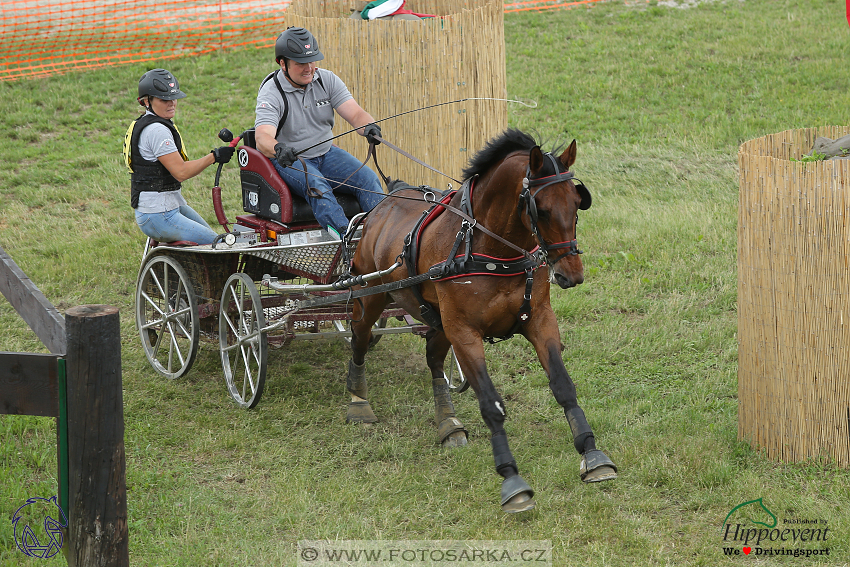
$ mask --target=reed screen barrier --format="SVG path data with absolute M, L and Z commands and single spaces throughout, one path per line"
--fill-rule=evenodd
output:
M 507 98 L 503 5 L 501 0 L 416 0 L 417 11 L 440 16 L 418 20 L 366 21 L 348 18 L 355 0 L 294 0 L 287 11 L 287 24 L 305 27 L 314 33 L 325 59 L 319 64 L 340 76 L 359 103 L 377 119 L 438 104 L 473 98 Z M 383 138 L 454 179 L 459 179 L 470 155 L 507 127 L 507 103 L 502 100 L 468 100 L 415 112 L 381 122 Z M 378 164 L 386 174 L 415 185 L 427 185 L 440 189 L 459 185 L 446 177 L 435 173 L 384 146 L 378 146 Z M 361 136 L 354 134 L 337 138 L 336 143 L 357 157 L 365 159 L 367 144 Z M 350 129 L 350 124 L 338 119 L 334 131 L 338 134 Z
M 850 466 L 850 193 L 850 161 L 842 159 L 817 162 L 801 162 L 803 155 L 810 153 L 815 139 L 820 136 L 836 139 L 850 133 L 850 127 L 829 127 L 818 129 L 791 130 L 745 142 L 738 151 L 740 178 L 738 236 L 739 437 L 778 461 L 797 462 L 825 457 L 844 467 Z

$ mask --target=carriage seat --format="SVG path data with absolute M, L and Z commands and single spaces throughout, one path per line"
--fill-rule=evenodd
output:
M 157 241 L 149 237 L 150 247 L 153 248 L 159 246 L 183 247 L 192 246 L 198 246 L 199 244 L 195 242 L 186 240 L 180 240 L 169 242 L 163 242 Z
M 310 205 L 306 200 L 292 193 L 269 159 L 256 149 L 254 129 L 243 132 L 242 145 L 238 151 L 243 202 L 243 210 L 259 217 L 287 225 L 295 224 L 318 225 Z M 336 197 L 348 219 L 362 211 L 356 198 L 347 194 L 337 194 Z

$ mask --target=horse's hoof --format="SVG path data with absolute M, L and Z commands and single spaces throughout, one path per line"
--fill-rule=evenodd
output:
M 438 427 L 438 435 L 441 445 L 446 448 L 465 446 L 467 443 L 467 432 L 460 420 L 454 417 L 448 417 L 441 422 Z
M 501 506 L 503 511 L 507 513 L 518 513 L 530 510 L 535 507 L 535 503 L 532 497 L 526 491 L 515 496 Z
M 443 448 L 449 448 L 462 447 L 467 445 L 467 435 L 465 431 L 459 431 L 453 433 L 443 440 L 441 444 Z
M 617 466 L 602 451 L 594 449 L 585 453 L 582 457 L 580 468 L 581 479 L 586 483 L 607 481 L 617 478 Z
M 517 475 L 504 479 L 501 488 L 501 506 L 503 510 L 508 513 L 516 513 L 526 511 L 532 509 L 535 505 L 533 498 L 534 492 L 531 488 L 521 476 Z
M 368 401 L 353 401 L 349 403 L 346 420 L 347 423 L 374 423 L 378 421 L 370 406 Z
M 616 471 L 612 468 L 608 466 L 602 466 L 588 473 L 582 480 L 586 483 L 601 482 L 616 479 L 617 475 Z

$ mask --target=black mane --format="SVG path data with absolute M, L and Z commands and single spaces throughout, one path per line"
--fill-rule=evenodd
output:
M 484 148 L 478 152 L 471 158 L 467 167 L 463 169 L 463 179 L 467 179 L 475 175 L 481 175 L 493 167 L 511 153 L 517 151 L 530 150 L 538 143 L 529 135 L 517 129 L 510 128 L 486 143 Z

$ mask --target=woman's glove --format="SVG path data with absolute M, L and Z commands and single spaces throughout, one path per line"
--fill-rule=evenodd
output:
M 223 146 L 218 148 L 211 150 L 211 152 L 214 156 L 214 163 L 220 163 L 224 164 L 229 162 L 234 154 L 235 148 L 228 146 Z

